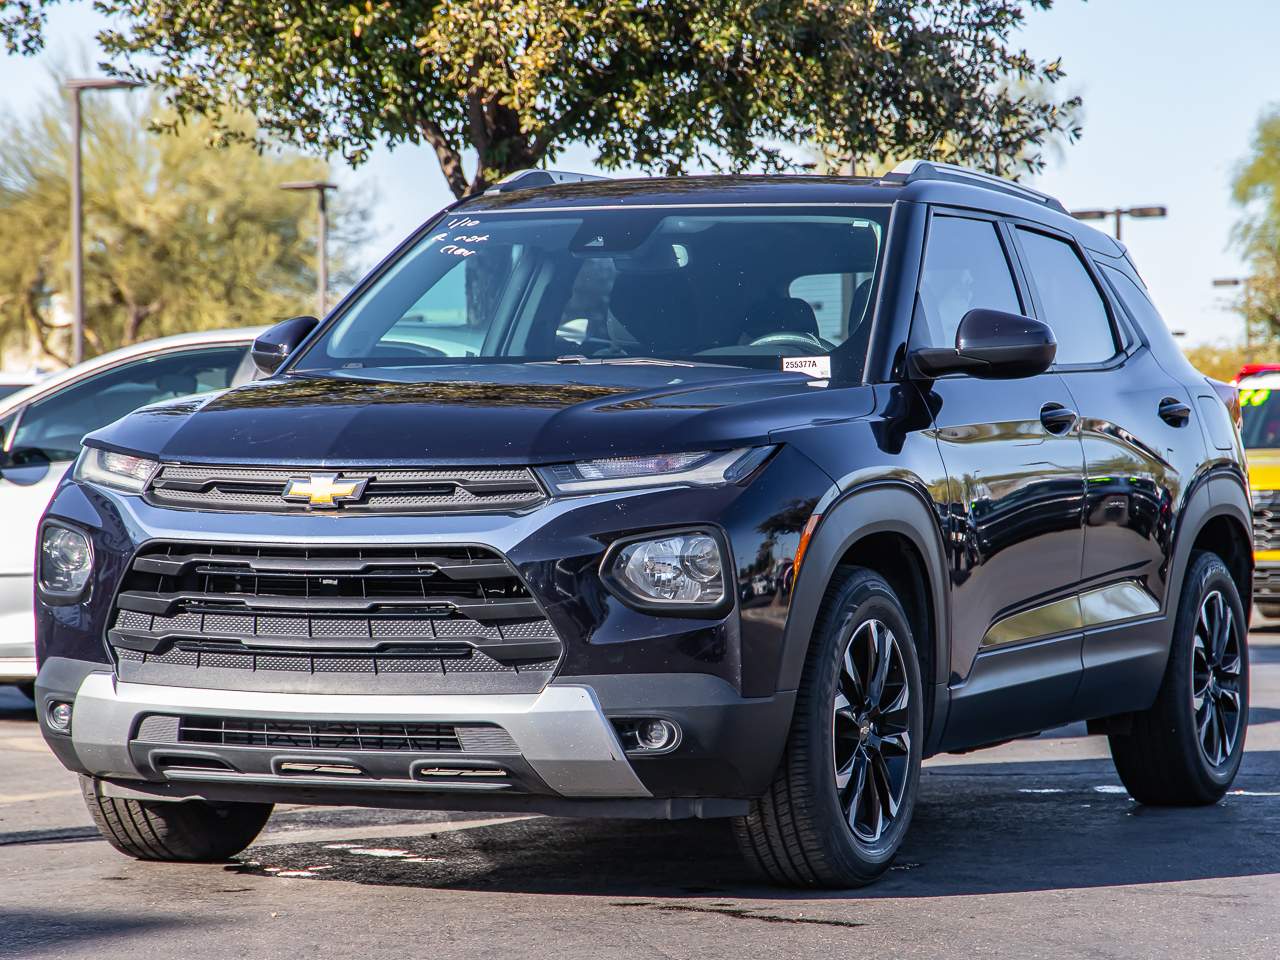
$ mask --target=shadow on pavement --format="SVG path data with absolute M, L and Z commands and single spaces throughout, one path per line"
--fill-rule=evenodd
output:
M 98 947 L 101 957 L 114 956 L 110 942 L 112 938 L 189 924 L 189 918 L 150 918 L 133 915 L 81 913 L 68 910 L 45 911 L 16 911 L 0 909 L 0 958 L 27 958 L 43 956 L 61 956 L 71 945 L 90 942 Z
M 1157 883 L 1274 873 L 1280 846 L 1280 798 L 1263 791 L 1235 793 L 1208 809 L 1168 809 L 1140 807 L 1123 792 L 1108 760 L 1013 763 L 979 763 L 927 769 L 912 829 L 894 868 L 880 883 L 862 890 L 834 893 L 784 892 L 756 882 L 738 856 L 727 824 L 714 822 L 574 821 L 546 818 L 467 830 L 359 843 L 358 827 L 346 843 L 305 843 L 250 849 L 251 860 L 226 869 L 256 875 L 279 874 L 380 885 L 529 893 L 658 898 L 719 897 L 778 899 L 920 898 Z M 1245 781 L 1280 768 L 1280 753 L 1252 753 L 1246 758 Z

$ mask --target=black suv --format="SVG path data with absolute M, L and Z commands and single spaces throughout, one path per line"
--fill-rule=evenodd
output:
M 880 179 L 752 177 L 617 181 L 532 171 L 448 209 L 400 246 L 323 321 L 298 317 L 275 326 L 253 348 L 266 378 L 231 390 L 149 406 L 94 434 L 43 519 L 38 560 L 38 711 L 44 735 L 64 765 L 81 774 L 91 813 L 113 846 L 143 860 L 225 859 L 252 842 L 276 801 L 629 817 L 733 817 L 744 854 L 776 882 L 820 887 L 866 883 L 887 869 L 909 826 L 924 757 L 992 745 L 1080 719 L 1107 736 L 1123 783 L 1144 804 L 1209 804 L 1223 795 L 1241 763 L 1248 708 L 1247 625 L 1251 584 L 1250 504 L 1231 392 L 1195 373 L 1178 351 L 1121 245 L 1070 218 L 1055 199 L 973 171 L 915 161 Z

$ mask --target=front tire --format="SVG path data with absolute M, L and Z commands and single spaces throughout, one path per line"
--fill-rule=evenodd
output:
M 840 568 L 828 587 L 807 655 L 787 746 L 770 788 L 735 825 L 735 834 L 746 859 L 769 879 L 789 886 L 843 888 L 867 885 L 888 869 L 909 827 L 918 788 L 923 724 L 923 693 L 914 640 L 902 606 L 891 587 L 880 575 L 861 567 Z
M 1235 585 L 1222 560 L 1212 553 L 1194 553 L 1187 571 L 1175 623 L 1168 665 L 1154 706 L 1134 716 L 1130 734 L 1109 736 L 1113 760 L 1122 782 L 1135 799 L 1147 805 L 1205 805 L 1217 802 L 1232 784 L 1241 763 L 1248 721 L 1249 687 L 1246 615 Z
M 99 832 L 117 851 L 139 860 L 178 862 L 220 862 L 228 860 L 250 845 L 265 825 L 272 811 L 272 805 L 260 803 L 234 803 L 214 804 L 199 800 L 159 801 L 116 798 L 103 795 L 100 782 L 90 777 L 81 776 L 81 787 L 86 804 Z

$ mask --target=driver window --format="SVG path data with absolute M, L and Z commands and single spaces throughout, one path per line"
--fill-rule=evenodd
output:
M 23 413 L 9 450 L 17 458 L 55 462 L 73 460 L 78 454 L 83 436 L 103 427 L 142 406 L 168 399 L 229 387 L 246 353 L 245 348 L 239 346 L 183 352 L 133 361 L 69 386 L 31 404 Z
M 921 346 L 952 347 L 961 318 L 971 309 L 983 308 L 1015 313 L 1023 312 L 1005 252 L 995 225 L 989 221 L 936 215 L 931 222 L 918 294 L 918 315 L 913 327 L 913 336 Z

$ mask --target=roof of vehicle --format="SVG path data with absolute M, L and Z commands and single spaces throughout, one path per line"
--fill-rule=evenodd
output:
M 650 206 L 773 204 L 799 205 L 888 204 L 896 201 L 930 203 L 979 210 L 1036 221 L 1072 234 L 1087 248 L 1111 257 L 1123 256 L 1125 249 L 1110 236 L 1071 217 L 1058 201 L 1015 182 L 943 164 L 910 161 L 897 169 L 904 172 L 877 178 L 838 177 L 805 175 L 732 175 L 622 179 L 596 179 L 493 190 L 465 201 L 453 209 L 479 212 L 571 208 L 616 208 Z
M 9 411 L 33 399 L 91 374 L 137 358 L 184 348 L 222 344 L 249 343 L 268 327 L 262 326 L 203 331 L 174 335 L 129 345 L 87 360 L 80 364 L 45 377 L 32 385 L 0 399 L 0 416 L 8 415 Z

